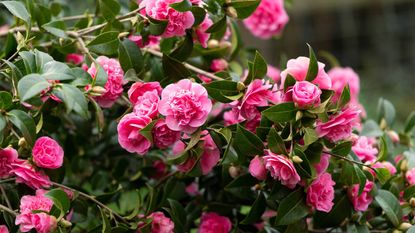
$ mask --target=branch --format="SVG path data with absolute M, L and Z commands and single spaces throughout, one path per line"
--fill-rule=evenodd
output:
M 211 73 L 194 66 L 189 64 L 185 62 L 183 62 L 184 66 L 188 69 L 194 72 L 205 76 L 214 80 L 222 80 L 224 79 Z M 143 51 L 147 52 L 155 56 L 162 58 L 163 56 L 164 55 L 160 52 L 156 50 L 149 48 L 144 48 Z
M 370 166 L 371 165 L 366 164 L 353 160 L 350 159 L 342 156 L 340 155 L 338 155 L 328 151 L 323 151 L 323 153 L 325 153 L 337 158 L 347 161 L 351 163 L 355 163 L 354 164 L 367 167 L 373 170 L 376 170 Z
M 18 214 L 18 213 L 11 209 L 1 204 L 0 205 L 0 210 L 2 210 L 14 216 L 15 218 Z

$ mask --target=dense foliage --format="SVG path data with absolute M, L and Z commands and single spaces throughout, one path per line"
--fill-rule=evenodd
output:
M 0 5 L 9 12 L 13 22 L 0 28 L 0 188 L 0 232 L 151 232 L 155 233 L 186 232 L 335 232 L 414 232 L 415 184 L 415 156 L 412 130 L 415 125 L 415 114 L 410 114 L 402 130 L 394 129 L 395 109 L 389 101 L 380 98 L 376 119 L 368 119 L 364 107 L 359 104 L 359 76 L 350 68 L 336 66 L 331 55 L 325 58 L 332 65 L 327 73 L 325 64 L 319 62 L 312 48 L 308 45 L 308 57 L 303 56 L 283 62 L 279 68 L 269 65 L 258 51 L 243 47 L 238 27 L 243 25 L 254 35 L 263 40 L 278 36 L 289 20 L 282 0 L 155 0 L 131 1 L 126 5 L 114 0 L 97 0 L 95 14 L 72 15 L 57 1 L 1 1 Z

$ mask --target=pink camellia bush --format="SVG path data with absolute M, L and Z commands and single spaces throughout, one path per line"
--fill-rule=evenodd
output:
M 335 93 L 332 99 L 333 101 L 337 101 L 340 97 L 343 90 L 346 85 L 348 85 L 350 89 L 351 101 L 354 102 L 358 102 L 358 97 L 360 90 L 360 80 L 358 74 L 355 73 L 352 68 L 347 67 L 343 68 L 339 67 L 336 67 L 329 70 L 328 74 L 331 79 L 332 83 L 332 88 L 335 92 Z
M 360 136 L 354 143 L 352 147 L 352 150 L 359 158 L 361 160 L 364 162 L 368 161 L 369 162 L 374 162 L 378 153 L 378 151 L 374 144 L 375 143 L 375 139 L 373 138 L 369 138 L 364 136 Z
M 159 82 L 137 82 L 133 84 L 128 91 L 128 96 L 130 101 L 134 106 L 137 102 L 139 97 L 143 96 L 146 92 L 157 91 L 157 94 L 160 95 L 162 90 L 161 86 L 160 86 Z
M 180 132 L 171 130 L 167 125 L 164 119 L 161 119 L 156 122 L 152 131 L 155 146 L 156 146 L 161 149 L 165 149 L 172 145 L 180 139 Z
M 55 169 L 61 167 L 63 163 L 64 153 L 64 152 L 60 145 L 53 139 L 49 137 L 43 136 L 45 137 L 40 137 L 36 142 L 32 150 L 33 160 L 35 164 L 39 167 L 51 169 Z

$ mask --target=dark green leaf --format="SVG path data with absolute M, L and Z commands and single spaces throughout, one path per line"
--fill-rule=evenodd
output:
M 93 81 L 93 85 L 96 85 L 104 87 L 108 79 L 108 75 L 107 73 L 102 66 L 98 63 L 94 63 L 94 64 L 97 69 L 97 71 L 95 77 Z
M 390 192 L 389 191 L 380 189 L 375 197 L 376 202 L 377 202 L 384 212 L 389 220 L 395 227 L 399 226 L 402 220 L 402 210 L 400 206 L 399 200 Z
M 113 20 L 117 15 L 120 11 L 121 7 L 117 0 L 100 0 L 99 3 L 100 11 L 104 18 L 109 21 Z
M 40 96 L 40 93 L 45 90 L 49 88 L 51 85 L 45 78 L 37 74 L 30 74 L 25 76 L 19 81 L 18 86 L 18 91 L 20 98 L 20 102 L 24 102 L 29 99 L 36 96 Z
M 153 139 L 152 130 L 154 126 L 157 121 L 155 120 L 154 120 L 138 132 L 142 135 L 148 140 L 151 142 L 153 142 Z
M 169 204 L 171 209 L 170 213 L 173 221 L 175 223 L 175 233 L 178 229 L 177 230 L 176 228 L 179 228 L 179 226 L 182 230 L 186 224 L 186 213 L 182 205 L 177 201 L 172 199 L 168 199 Z
M 0 3 L 2 4 L 15 16 L 21 19 L 27 23 L 29 23 L 30 19 L 30 17 L 29 13 L 26 8 L 22 2 L 14 1 L 3 1 L 1 2 Z
M 293 86 L 294 84 L 295 86 L 296 81 L 294 77 L 292 75 L 288 74 L 287 73 L 286 79 L 284 81 L 284 91 L 285 93 L 288 89 L 288 88 Z
M 36 126 L 34 121 L 32 117 L 30 117 L 27 113 L 20 110 L 15 109 L 7 113 L 8 119 L 12 122 L 14 126 L 16 126 L 23 135 L 26 141 L 29 145 L 33 145 L 35 137 L 36 137 Z
M 142 57 L 141 51 L 137 45 L 133 42 L 128 39 L 124 39 L 119 45 L 118 51 L 119 55 L 119 61 L 121 66 L 124 71 L 125 72 L 126 72 L 130 69 L 134 69 L 138 75 L 142 71 L 144 64 L 143 55 Z
M 67 36 L 65 32 L 66 28 L 65 23 L 62 21 L 53 21 L 42 25 L 43 30 L 44 29 L 51 34 L 58 37 L 67 39 Z
M 206 33 L 212 33 L 221 31 L 225 28 L 226 30 L 227 24 L 226 16 L 223 16 L 221 19 L 216 22 L 210 27 L 206 30 Z
M 184 61 L 188 59 L 192 53 L 193 47 L 193 39 L 191 33 L 186 33 L 185 39 L 181 42 L 179 46 L 168 55 L 173 58 L 174 58 L 179 61 Z
M 343 156 L 347 156 L 350 152 L 352 147 L 352 142 L 348 141 L 344 142 L 343 142 L 337 145 L 332 149 L 332 153 Z
M 314 52 L 312 48 L 308 43 L 307 45 L 309 49 L 309 58 L 310 60 L 308 69 L 307 73 L 306 78 L 305 80 L 311 82 L 315 79 L 318 73 L 319 68 L 318 67 L 318 63 Z
M 288 225 L 298 221 L 306 216 L 307 216 L 309 210 L 304 201 L 305 195 L 302 189 L 303 188 L 299 188 L 294 191 L 290 193 L 287 197 L 283 199 L 278 208 L 276 220 L 275 224 L 278 225 Z
M 315 227 L 320 228 L 324 228 L 335 227 L 339 225 L 347 218 L 351 215 L 352 211 L 352 202 L 351 204 L 347 195 L 342 193 L 341 195 L 335 197 L 334 201 L 334 205 L 329 213 L 328 213 L 317 211 L 315 215 L 314 216 L 314 221 Z
M 301 150 L 297 149 L 295 149 L 294 152 L 294 154 L 300 157 L 302 161 L 301 163 L 294 163 L 294 165 L 296 169 L 301 177 L 311 178 L 312 176 L 312 172 L 311 168 L 310 163 L 306 155 Z
M 191 74 L 189 70 L 179 61 L 165 54 L 164 54 L 162 59 L 162 63 L 164 72 L 168 78 L 169 78 L 173 81 L 175 81 L 189 77 Z
M 252 156 L 259 155 L 263 154 L 263 150 L 264 148 L 263 143 L 259 137 L 238 124 L 237 127 L 236 133 L 233 142 L 233 146 L 237 152 L 239 158 L 243 158 L 246 156 Z
M 250 175 L 251 174 L 245 174 L 238 177 L 232 181 L 227 185 L 226 185 L 224 189 L 227 190 L 243 187 L 251 187 L 259 182 L 258 181 L 258 180 Z
M 106 32 L 99 35 L 86 46 L 91 50 L 91 51 L 99 54 L 108 55 L 112 55 L 116 53 L 119 46 L 118 33 L 119 32 L 113 31 L 109 31 L 111 32 Z
M 110 221 L 108 217 L 105 213 L 102 208 L 99 207 L 100 213 L 101 213 L 102 223 L 102 228 L 101 232 L 104 233 L 109 233 L 113 232 L 111 230 L 111 226 Z
M 176 11 L 183 12 L 190 11 L 192 7 L 192 3 L 188 0 L 183 0 L 180 2 L 178 2 L 170 4 L 170 7 L 176 10 Z
M 263 111 L 262 110 L 262 114 L 270 120 L 274 122 L 282 123 L 290 121 L 295 119 L 297 110 L 293 102 L 288 102 L 284 103 L 278 104 L 267 109 Z
M 386 140 L 384 136 L 383 135 L 380 139 L 379 148 L 378 159 L 376 160 L 381 161 L 386 160 L 388 156 L 388 148 Z
M 266 207 L 266 200 L 264 195 L 261 191 L 258 195 L 258 196 L 254 203 L 253 203 L 249 213 L 247 215 L 241 222 L 241 224 L 252 224 L 258 222 L 260 219 L 262 215 L 265 211 Z
M 343 90 L 342 92 L 337 106 L 339 107 L 337 108 L 341 108 L 347 104 L 348 104 L 351 98 L 350 92 L 350 88 L 349 85 L 346 85 Z
M 157 20 L 150 17 L 148 17 L 150 25 L 149 24 L 149 28 L 151 35 L 153 35 L 158 36 L 163 34 L 168 24 L 168 21 L 166 20 Z
M 7 124 L 6 118 L 2 115 L 0 113 L 0 144 L 2 140 L 3 131 Z
M 71 112 L 73 110 L 81 116 L 85 118 L 88 118 L 89 114 L 88 109 L 88 105 L 87 101 L 83 92 L 82 92 L 77 88 L 71 85 L 67 84 L 62 84 L 62 96 L 63 102 L 64 102 L 67 109 L 67 113 Z
M 233 6 L 236 9 L 238 18 L 240 19 L 244 19 L 251 15 L 255 10 L 258 6 L 260 2 L 260 0 L 238 0 L 234 1 L 231 1 L 229 5 L 229 6 Z
M 0 91 L 0 109 L 4 110 L 8 110 L 12 105 L 13 104 L 12 99 L 13 99 L 12 95 L 8 92 L 4 91 Z
M 278 154 L 282 154 L 286 155 L 288 154 L 285 144 L 283 140 L 276 130 L 272 127 L 269 132 L 268 137 L 267 135 L 268 148 L 274 153 Z
M 414 128 L 415 124 L 415 111 L 413 111 L 408 117 L 407 119 L 406 119 L 404 132 L 407 133 L 409 133 Z
M 393 123 L 395 119 L 396 113 L 396 111 L 392 103 L 385 99 L 381 98 L 379 99 L 378 108 L 378 119 L 379 123 L 383 118 L 390 127 Z
M 248 66 L 249 70 L 248 76 L 247 77 L 244 82 L 245 85 L 247 85 L 253 81 L 254 79 L 263 78 L 267 73 L 267 64 L 265 60 L 261 54 L 257 51 L 255 53 L 254 61 Z
M 61 210 L 63 214 L 66 214 L 67 210 L 68 212 L 70 208 L 70 201 L 68 195 L 61 189 L 53 189 L 44 194 L 47 198 L 51 199 L 57 207 Z
M 379 181 L 381 184 L 385 184 L 389 179 L 391 176 L 391 175 L 388 169 L 386 168 L 376 168 L 375 170 L 376 176 Z
M 224 103 L 229 103 L 233 101 L 235 100 L 233 100 L 228 98 L 228 96 L 234 96 L 239 94 L 238 87 L 238 83 L 233 81 L 227 80 L 221 80 L 219 81 L 214 81 L 209 83 L 203 84 L 206 89 L 207 90 L 210 97 L 217 101 Z
M 42 69 L 41 70 L 41 76 L 49 80 L 69 80 L 77 78 L 73 75 L 72 71 L 69 67 L 69 66 L 64 63 L 55 61 L 50 61 L 43 65 Z
M 317 133 L 314 129 L 310 128 L 305 128 L 304 131 L 305 131 L 304 136 L 304 145 L 307 146 L 313 143 L 319 139 L 319 137 Z
M 195 21 L 193 25 L 193 27 L 195 27 L 199 25 L 204 21 L 206 14 L 206 10 L 200 7 L 194 6 L 191 9 L 191 11 L 195 19 Z

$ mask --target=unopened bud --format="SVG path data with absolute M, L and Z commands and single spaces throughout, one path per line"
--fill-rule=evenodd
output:
M 403 222 L 399 227 L 398 229 L 404 231 L 405 231 L 412 227 L 412 225 L 411 224 L 407 222 Z
M 229 0 L 225 0 L 226 5 L 227 4 L 229 4 L 233 1 Z
M 121 32 L 123 33 L 119 33 L 118 38 L 122 38 L 127 36 L 131 33 L 129 32 Z
M 298 156 L 293 156 L 292 159 L 294 163 L 301 163 L 304 161 Z
M 234 178 L 238 177 L 241 173 L 242 171 L 240 167 L 232 166 L 230 167 L 229 167 L 228 171 L 230 176 L 233 178 Z
M 21 147 L 25 147 L 26 145 L 26 141 L 24 137 L 21 137 L 18 142 L 18 146 Z
M 393 233 L 404 233 L 402 231 L 398 230 L 394 230 Z
M 63 218 L 61 220 L 60 218 L 59 225 L 65 228 L 68 228 L 72 226 L 72 223 L 68 221 Z
M 383 118 L 382 118 L 380 123 L 380 127 L 382 130 L 386 128 L 387 127 L 387 123 L 385 119 Z
M 91 92 L 95 94 L 102 94 L 106 92 L 106 89 L 104 87 L 98 86 L 94 86 L 93 88 L 92 86 Z
M 404 172 L 407 170 L 408 166 L 407 165 L 408 163 L 406 159 L 404 161 L 403 159 L 400 165 L 400 170 Z
M 227 12 L 226 12 L 229 17 L 233 18 L 237 18 L 238 16 L 238 14 L 235 8 L 231 6 L 227 8 Z
M 301 111 L 297 111 L 296 115 L 296 119 L 295 117 L 296 121 L 299 121 L 303 116 L 303 112 Z
M 232 46 L 232 44 L 228 41 L 221 41 L 219 45 L 221 48 L 228 48 Z
M 390 131 L 387 131 L 388 136 L 391 138 L 392 142 L 397 143 L 401 142 L 400 141 L 400 138 L 398 134 L 394 131 L 392 130 L 388 130 Z
M 209 39 L 207 46 L 208 44 L 208 48 L 216 48 L 220 45 L 219 44 L 218 40 L 212 39 L 210 41 Z
M 238 91 L 242 91 L 245 90 L 246 87 L 244 83 L 242 82 L 238 82 L 237 85 L 237 89 Z
M 412 197 L 409 202 L 409 204 L 413 207 L 415 207 L 415 198 L 413 197 Z

